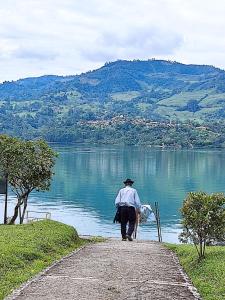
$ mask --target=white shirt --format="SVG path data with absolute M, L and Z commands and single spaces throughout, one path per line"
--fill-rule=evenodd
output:
M 120 206 L 132 206 L 136 208 L 140 208 L 141 206 L 140 199 L 136 190 L 130 186 L 126 186 L 119 191 L 117 196 L 115 200 L 115 204 L 117 207 Z

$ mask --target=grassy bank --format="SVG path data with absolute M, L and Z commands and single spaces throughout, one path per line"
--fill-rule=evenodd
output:
M 166 244 L 166 246 L 173 250 L 177 254 L 181 264 L 196 288 L 201 295 L 204 300 L 225 300 L 225 247 L 213 246 L 215 247 L 207 247 L 206 252 L 206 258 L 200 262 L 198 262 L 197 252 L 192 245 L 178 245 Z
M 88 242 L 79 238 L 74 228 L 58 222 L 52 221 L 41 221 L 30 224 L 9 226 L 1 225 L 0 228 L 0 299 L 2 299 L 14 289 L 33 276 L 48 266 L 56 260 L 69 253 L 75 249 L 83 245 Z

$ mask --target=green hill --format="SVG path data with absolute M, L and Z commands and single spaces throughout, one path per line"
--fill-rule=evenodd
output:
M 225 71 L 219 69 L 212 66 L 202 65 L 187 65 L 175 62 L 159 60 L 137 61 L 118 61 L 108 63 L 96 70 L 73 76 L 57 76 L 51 75 L 34 78 L 28 78 L 0 84 L 0 128 L 1 132 L 22 136 L 26 138 L 44 137 L 51 141 L 74 141 L 115 142 L 112 136 L 112 132 L 120 132 L 119 142 L 129 143 L 133 140 L 135 135 L 145 128 L 146 132 L 142 134 L 141 140 L 136 138 L 136 142 L 154 144 L 153 139 L 157 134 L 154 126 L 154 130 L 145 124 L 138 128 L 141 122 L 135 125 L 134 120 L 158 121 L 157 130 L 161 130 L 162 123 L 166 124 L 177 123 L 192 123 L 191 128 L 198 133 L 195 129 L 200 124 L 206 124 L 208 136 L 212 132 L 207 144 L 217 145 L 223 143 L 223 136 L 221 127 L 215 131 L 215 126 L 211 128 L 212 123 L 219 122 L 223 123 L 225 119 Z M 180 144 L 176 138 L 171 138 L 171 134 L 168 130 L 169 138 L 172 144 Z M 121 124 L 116 121 L 118 117 L 123 118 L 123 128 L 121 129 Z M 105 126 L 107 120 L 112 122 Z M 132 134 L 128 138 L 128 130 Z M 149 129 L 151 138 L 146 138 L 149 134 Z M 193 144 L 191 139 L 188 144 Z M 190 127 L 184 130 L 190 131 Z

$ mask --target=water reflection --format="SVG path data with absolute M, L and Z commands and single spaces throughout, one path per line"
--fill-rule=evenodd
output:
M 177 241 L 177 234 L 179 230 L 179 209 L 187 192 L 202 190 L 209 192 L 225 192 L 224 179 L 225 171 L 223 167 L 225 159 L 225 153 L 221 151 L 193 150 L 189 151 L 157 150 L 143 147 L 97 146 L 89 146 L 75 145 L 71 146 L 53 146 L 60 153 L 55 169 L 55 174 L 50 193 L 33 193 L 29 207 L 45 210 L 52 210 L 54 218 L 77 227 L 80 233 L 84 234 L 119 235 L 119 230 L 112 222 L 114 211 L 114 198 L 124 178 L 129 177 L 133 178 L 143 203 L 149 203 L 159 202 L 162 222 L 164 240 L 171 241 Z M 140 238 L 155 238 L 156 232 L 153 225 L 140 228 Z

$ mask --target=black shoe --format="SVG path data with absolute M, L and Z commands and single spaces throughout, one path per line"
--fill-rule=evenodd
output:
M 126 237 L 122 237 L 122 241 L 126 241 L 128 239 Z
M 132 237 L 128 235 L 126 237 L 129 241 L 133 241 Z

